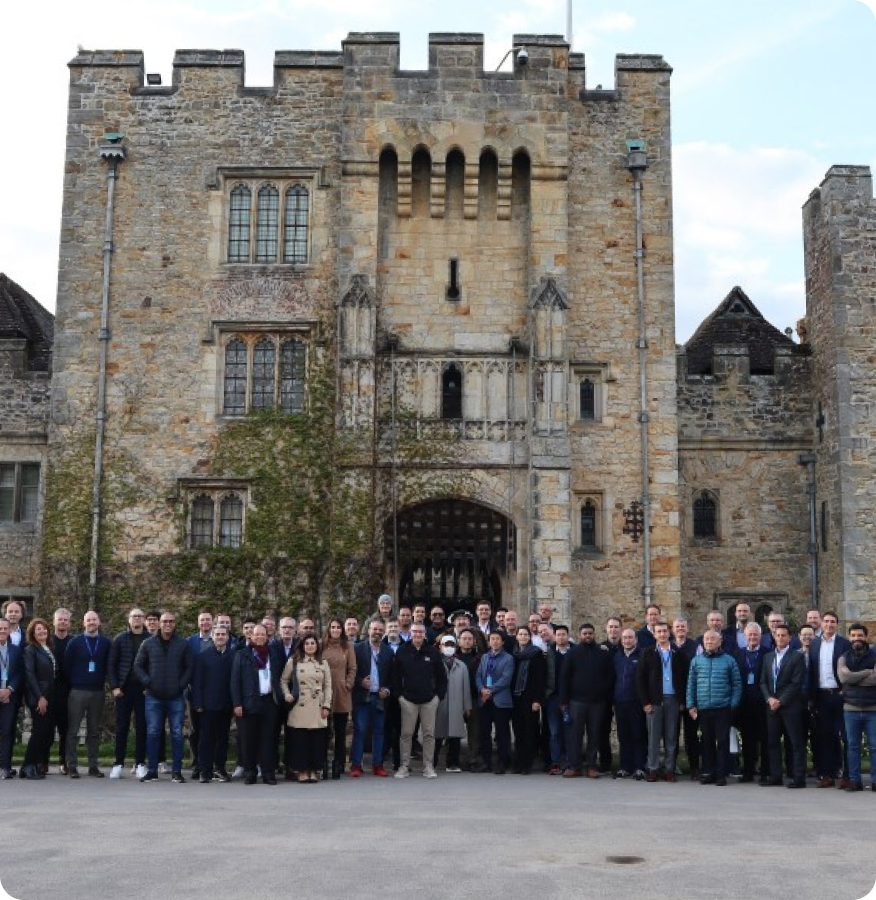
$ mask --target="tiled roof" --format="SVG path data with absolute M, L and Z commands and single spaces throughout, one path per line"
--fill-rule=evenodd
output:
M 753 374 L 766 374 L 774 372 L 774 351 L 777 346 L 797 348 L 795 343 L 766 320 L 741 288 L 736 285 L 718 307 L 703 321 L 684 347 L 687 360 L 687 372 L 691 375 L 712 374 L 713 348 L 717 345 L 744 345 L 749 349 L 750 369 Z
M 54 333 L 54 316 L 20 286 L 5 275 L 0 272 L 0 338 L 22 338 L 28 341 L 28 353 L 31 371 L 49 371 Z

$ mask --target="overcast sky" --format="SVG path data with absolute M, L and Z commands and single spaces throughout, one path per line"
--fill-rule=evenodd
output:
M 586 54 L 588 86 L 612 86 L 614 57 L 617 52 L 661 53 L 673 67 L 672 92 L 674 157 L 677 339 L 681 343 L 737 283 L 780 329 L 794 325 L 805 311 L 800 208 L 832 164 L 866 164 L 876 169 L 876 139 L 873 60 L 876 56 L 875 0 L 770 0 L 574 0 L 573 49 Z M 270 85 L 275 49 L 338 49 L 349 31 L 399 31 L 403 68 L 426 68 L 428 32 L 481 31 L 486 37 L 486 68 L 496 67 L 515 33 L 566 33 L 566 0 L 291 0 L 152 0 L 148 3 L 110 4 L 103 0 L 17 4 L 15 18 L 5 16 L 0 48 L 0 167 L 5 179 L 0 227 L 0 269 L 54 311 L 68 76 L 66 65 L 80 45 L 87 49 L 143 49 L 148 72 L 160 72 L 169 84 L 175 48 L 240 48 L 246 52 L 246 80 L 249 85 Z

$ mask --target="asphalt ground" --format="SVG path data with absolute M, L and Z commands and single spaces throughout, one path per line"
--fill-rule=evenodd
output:
M 596 898 L 648 900 L 732 900 L 779 896 L 803 900 L 860 900 L 876 884 L 876 792 L 849 794 L 836 789 L 795 791 L 731 782 L 727 787 L 587 779 L 571 780 L 543 775 L 445 774 L 429 781 L 416 772 L 407 780 L 366 777 L 312 785 L 172 784 L 166 775 L 158 783 L 140 784 L 135 778 L 72 781 L 54 773 L 42 782 L 0 782 L 0 884 L 15 900 L 191 900 L 324 898 L 328 900 L 410 900 Z

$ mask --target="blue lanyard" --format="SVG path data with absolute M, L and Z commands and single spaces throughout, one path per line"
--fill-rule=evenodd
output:
M 83 635 L 84 640 L 90 657 L 93 661 L 95 654 L 96 650 L 99 645 L 99 637 L 94 639 L 95 643 L 94 649 L 92 649 L 89 639 L 86 635 Z

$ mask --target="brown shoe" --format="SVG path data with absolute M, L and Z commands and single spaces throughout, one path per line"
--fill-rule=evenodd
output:
M 827 777 L 821 777 L 816 786 L 818 788 L 829 788 L 834 787 L 835 783 L 834 779 Z
M 578 778 L 582 777 L 582 772 L 580 769 L 576 769 L 568 768 L 563 773 L 562 777 L 567 778 Z
M 600 776 L 598 769 L 588 769 L 586 774 L 588 778 L 593 779 L 598 779 Z
M 665 772 L 664 778 L 666 782 L 675 783 L 677 782 L 677 777 L 674 772 Z
M 658 776 L 658 772 L 653 770 L 649 770 L 646 776 L 645 781 L 651 783 L 655 783 L 659 780 Z
M 839 790 L 847 790 L 851 784 L 850 779 L 846 777 L 842 777 L 837 786 Z

